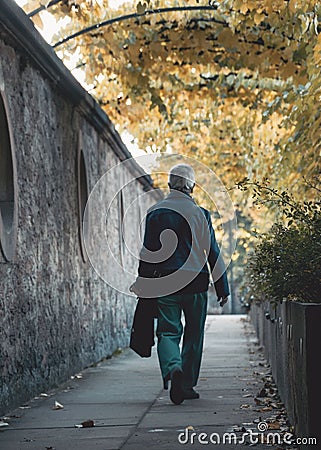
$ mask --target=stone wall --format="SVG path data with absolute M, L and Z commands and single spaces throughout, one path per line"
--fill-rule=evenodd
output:
M 127 346 L 135 302 L 134 298 L 111 287 L 99 277 L 82 251 L 80 227 L 81 191 L 79 184 L 83 182 L 79 164 L 80 154 L 86 164 L 87 190 L 91 190 L 100 177 L 111 167 L 130 156 L 110 121 L 93 100 L 78 84 L 33 27 L 32 23 L 11 0 L 0 7 L 0 89 L 10 128 L 13 163 L 15 167 L 14 187 L 17 222 L 12 221 L 11 237 L 16 243 L 12 258 L 6 258 L 4 252 L 0 252 L 0 414 L 65 380 L 86 366 L 112 354 L 119 347 Z M 152 188 L 150 178 L 133 162 L 126 165 L 122 172 L 123 182 L 131 180 L 134 175 L 143 177 L 131 184 L 123 199 L 127 206 L 148 189 L 152 194 L 148 196 L 150 204 L 159 198 Z M 113 224 L 108 230 L 109 236 L 117 246 L 123 236 L 116 203 L 110 211 Z M 136 263 L 131 255 L 126 253 L 124 263 L 133 268 Z M 129 232 L 128 237 L 137 245 L 137 237 Z M 132 213 L 141 216 L 142 211 L 137 208 Z M 1 133 L 5 132 L 5 124 L 1 122 Z M 4 225 L 1 238 L 5 239 Z M 2 147 L 0 157 L 5 153 Z

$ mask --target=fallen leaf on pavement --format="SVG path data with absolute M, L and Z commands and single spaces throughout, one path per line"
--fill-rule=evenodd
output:
M 265 407 L 264 407 L 260 409 L 260 412 L 265 412 L 274 410 L 273 409 L 273 408 L 269 406 Z
M 84 421 L 80 424 L 76 424 L 75 427 L 78 428 L 94 427 L 95 425 L 93 420 L 91 419 L 87 419 L 89 420 Z
M 276 421 L 274 422 L 272 422 L 268 424 L 268 428 L 272 430 L 276 430 L 280 429 L 280 423 Z
M 0 421 L 0 429 L 3 428 L 4 428 L 10 425 L 6 422 L 2 421 Z
M 90 419 L 87 420 L 81 423 L 82 426 L 85 427 L 94 427 L 94 421 Z
M 56 400 L 55 403 L 52 409 L 55 410 L 59 410 L 64 408 L 64 406 L 58 402 Z
M 258 394 L 257 393 L 257 397 L 265 397 L 267 396 L 267 392 L 265 388 L 262 388 Z

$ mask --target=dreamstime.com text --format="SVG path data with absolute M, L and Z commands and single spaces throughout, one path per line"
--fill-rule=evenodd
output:
M 249 429 L 239 435 L 234 432 L 226 432 L 222 434 L 214 432 L 210 434 L 203 432 L 197 432 L 188 427 L 178 435 L 178 442 L 183 445 L 187 444 L 191 445 L 195 444 L 208 445 L 223 445 L 227 444 L 240 445 L 244 444 L 249 445 L 261 444 L 272 445 L 317 445 L 317 438 L 313 437 L 294 437 L 292 433 L 286 433 L 268 432 L 268 425 L 265 421 L 258 424 L 258 432 Z

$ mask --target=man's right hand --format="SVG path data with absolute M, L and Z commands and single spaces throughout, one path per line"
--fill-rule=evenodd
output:
M 226 304 L 228 300 L 228 296 L 223 296 L 225 297 L 218 297 L 217 301 L 218 301 L 220 306 L 222 307 Z

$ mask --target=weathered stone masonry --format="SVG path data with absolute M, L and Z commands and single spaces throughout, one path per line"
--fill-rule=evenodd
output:
M 108 118 L 94 101 L 80 86 L 35 29 L 25 14 L 10 0 L 0 1 L 0 91 L 11 133 L 13 151 L 12 164 L 16 166 L 16 179 L 12 171 L 17 223 L 12 222 L 11 238 L 17 240 L 12 259 L 4 256 L 4 229 L 2 233 L 3 248 L 0 257 L 0 382 L 0 415 L 38 393 L 56 385 L 83 368 L 111 354 L 119 347 L 127 346 L 135 301 L 131 296 L 117 292 L 101 280 L 83 255 L 80 243 L 79 214 L 87 182 L 89 192 L 107 169 L 131 156 Z M 150 179 L 134 161 L 124 170 L 123 177 L 125 181 L 134 175 L 141 178 L 132 184 L 123 199 L 125 207 L 144 191 L 152 189 Z M 116 243 L 121 237 L 119 226 L 119 212 L 114 205 L 112 225 L 108 231 Z M 0 123 L 1 134 L 6 135 L 6 123 Z M 1 159 L 5 151 L 2 147 L 0 154 L 0 165 L 9 163 Z M 128 265 L 132 267 L 136 262 L 126 256 Z M 10 176 L 3 165 L 2 178 Z M 156 194 L 148 197 L 154 201 L 158 199 Z M 0 213 L 4 215 L 4 202 Z M 129 231 L 132 240 L 137 239 Z M 79 168 L 81 159 L 83 166 Z

